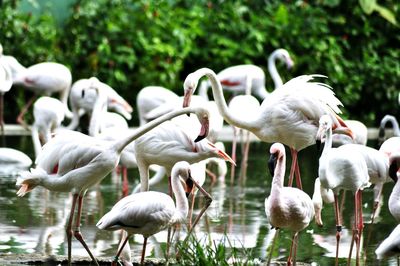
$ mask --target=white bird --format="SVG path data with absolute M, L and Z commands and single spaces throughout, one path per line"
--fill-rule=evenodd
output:
M 322 187 L 320 183 L 320 179 L 316 177 L 314 184 L 314 190 L 312 198 L 313 203 L 315 212 L 315 221 L 318 226 L 323 226 L 323 223 L 321 215 L 322 210 L 323 206 L 323 203 L 333 203 L 334 201 L 334 195 L 332 190 Z
M 10 68 L 8 64 L 4 60 L 3 52 L 3 48 L 1 44 L 0 45 L 0 122 L 1 130 L 2 134 L 4 131 L 4 117 L 3 113 L 4 109 L 4 94 L 10 90 L 12 86 L 13 81 L 12 78 L 12 73 Z
M 389 176 L 394 180 L 395 184 L 389 198 L 388 204 L 389 206 L 389 210 L 392 215 L 396 220 L 399 224 L 400 222 L 400 183 L 399 179 L 400 171 L 400 152 L 398 151 L 393 153 L 392 153 L 389 158 Z
M 348 135 L 342 134 L 333 134 L 332 139 L 333 137 L 333 147 L 337 147 L 346 144 L 356 144 L 367 145 L 368 137 L 368 128 L 361 122 L 357 120 L 344 120 L 344 122 L 353 133 L 353 138 L 349 137 Z
M 399 256 L 400 252 L 400 225 L 399 223 L 390 234 L 378 247 L 375 251 L 376 256 L 377 254 L 377 259 L 380 260 L 387 257 L 394 256 Z
M 322 115 L 327 114 L 331 116 L 333 123 L 333 127 L 336 131 L 351 135 L 351 131 L 348 129 L 343 121 L 336 113 L 340 113 L 339 107 L 341 104 L 328 85 L 321 83 L 309 82 L 314 78 L 320 75 L 308 75 L 300 76 L 289 81 L 279 88 L 271 93 L 269 97 L 264 100 L 257 113 L 252 119 L 244 120 L 234 116 L 227 106 L 222 92 L 222 88 L 215 73 L 210 69 L 206 68 L 202 68 L 188 75 L 184 83 L 184 107 L 189 105 L 191 96 L 196 88 L 199 79 L 205 75 L 210 79 L 212 86 L 213 94 L 220 113 L 229 124 L 251 131 L 262 141 L 270 143 L 275 142 L 280 142 L 290 147 L 292 155 L 292 163 L 289 181 L 290 183 L 296 171 L 297 186 L 301 187 L 300 173 L 297 160 L 297 152 L 311 145 L 315 144 L 315 136 L 318 129 L 319 119 Z
M 385 115 L 382 119 L 380 123 L 379 129 L 378 140 L 378 145 L 380 146 L 386 139 L 385 129 L 387 124 L 390 123 L 392 126 L 393 132 L 393 136 L 398 137 L 400 137 L 400 130 L 399 125 L 397 120 L 394 116 L 390 115 Z
M 265 74 L 261 67 L 248 64 L 246 65 L 238 65 L 229 67 L 221 71 L 216 75 L 222 85 L 224 90 L 232 92 L 234 95 L 243 94 L 247 91 L 263 100 L 270 94 L 265 87 Z M 284 84 L 276 68 L 276 60 L 279 60 L 286 64 L 287 68 L 290 69 L 294 64 L 287 50 L 281 48 L 276 50 L 268 57 L 268 70 L 273 80 L 275 89 Z M 207 99 L 208 99 L 207 91 L 211 84 L 207 81 L 203 81 L 200 85 L 199 91 L 199 95 Z
M 166 122 L 142 137 L 138 138 L 135 142 L 135 153 L 140 175 L 141 191 L 148 191 L 149 187 L 148 183 L 149 181 L 149 166 L 152 164 L 156 164 L 165 168 L 169 177 L 173 166 L 176 162 L 184 160 L 190 163 L 198 162 L 211 157 L 219 157 L 231 162 L 234 163 L 230 157 L 224 152 L 215 147 L 216 146 L 206 139 L 196 142 L 193 141 L 185 131 L 173 122 Z
M 97 224 L 98 229 L 111 230 L 115 230 L 124 229 L 128 234 L 127 241 L 132 234 L 139 234 L 143 235 L 144 239 L 141 260 L 141 265 L 143 265 L 144 261 L 147 238 L 175 224 L 185 223 L 188 213 L 188 202 L 185 193 L 190 193 L 193 188 L 193 184 L 200 189 L 202 188 L 192 178 L 189 163 L 183 161 L 175 164 L 172 170 L 172 177 L 171 182 L 173 193 L 176 199 L 176 205 L 170 195 L 153 191 L 147 191 L 133 194 L 123 198 L 115 204 L 111 211 L 104 215 Z M 117 260 L 123 248 L 124 243 L 117 253 L 116 258 Z M 182 186 L 181 179 L 185 182 L 186 189 L 184 190 Z
M 163 106 L 161 111 L 161 108 L 158 113 L 162 115 L 166 113 L 175 109 L 175 104 L 178 100 L 179 96 L 170 90 L 166 88 L 158 86 L 148 86 L 141 89 L 137 95 L 136 102 L 137 107 L 138 111 L 139 121 L 140 125 L 143 125 L 152 119 L 157 117 L 148 117 L 148 113 L 158 107 Z
M 392 153 L 398 151 L 400 151 L 400 136 L 398 137 L 392 137 L 384 141 L 378 150 L 387 156 L 388 159 Z
M 338 257 L 341 226 L 341 220 L 337 197 L 341 190 L 349 190 L 353 192 L 355 196 L 355 215 L 353 233 L 353 238 L 356 242 L 356 260 L 359 261 L 360 241 L 363 227 L 362 210 L 362 190 L 369 185 L 368 167 L 364 158 L 361 153 L 354 149 L 347 147 L 350 145 L 344 145 L 337 148 L 332 148 L 332 122 L 331 117 L 327 115 L 323 115 L 320 119 L 318 131 L 316 135 L 318 140 L 324 140 L 325 142 L 323 151 L 319 160 L 319 178 L 322 186 L 327 189 L 331 189 L 334 193 L 335 209 L 335 216 L 337 227 L 336 240 L 337 238 L 336 255 L 336 266 L 338 263 Z M 351 257 L 351 251 L 350 249 L 349 261 Z
M 32 65 L 27 68 L 23 67 L 13 56 L 5 56 L 4 59 L 8 64 L 12 72 L 13 80 L 13 85 L 19 85 L 32 91 L 36 94 L 43 94 L 49 96 L 54 93 L 60 93 L 60 101 L 64 104 L 65 114 L 68 118 L 72 118 L 72 114 L 68 107 L 67 102 L 72 80 L 71 71 L 65 65 L 54 62 L 44 62 Z M 33 102 L 36 96 L 33 96 L 25 105 L 18 116 L 17 122 L 25 126 L 27 126 L 23 118 L 28 109 Z
M 131 114 L 133 110 L 129 103 L 125 100 L 112 88 L 108 85 L 100 81 L 96 77 L 92 77 L 88 79 L 81 79 L 77 81 L 72 85 L 71 92 L 69 98 L 70 103 L 73 114 L 72 120 L 68 126 L 68 129 L 74 130 L 79 124 L 80 116 L 86 113 L 91 114 L 93 109 L 94 104 L 97 98 L 97 96 L 94 90 L 87 90 L 93 88 L 98 88 L 105 92 L 104 93 L 106 97 L 106 104 L 108 110 L 113 110 L 122 115 L 125 119 L 130 120 L 131 118 Z
M 18 150 L 10 148 L 0 147 L 0 173 L 9 174 L 10 172 L 14 172 L 17 169 L 21 170 L 29 168 L 32 164 L 32 161 L 29 156 L 22 152 Z
M 287 264 L 291 266 L 296 256 L 298 233 L 307 227 L 313 218 L 314 216 L 314 208 L 312 200 L 306 193 L 299 189 L 291 187 L 284 187 L 284 180 L 286 164 L 285 147 L 280 143 L 274 143 L 270 148 L 271 157 L 268 164 L 271 174 L 273 177 L 271 188 L 270 196 L 265 199 L 265 210 L 268 221 L 274 228 L 290 229 L 293 233 L 292 244 L 290 250 Z
M 42 96 L 35 101 L 33 108 L 33 112 L 34 122 L 31 128 L 31 135 L 34 147 L 35 155 L 37 157 L 43 145 L 51 139 L 51 135 L 59 128 L 65 116 L 65 109 L 63 103 L 57 99 L 50 97 L 46 96 Z
M 17 180 L 17 184 L 20 188 L 17 193 L 18 196 L 23 196 L 37 186 L 42 186 L 52 191 L 68 192 L 71 191 L 73 195 L 73 201 L 66 231 L 68 239 L 68 261 L 71 265 L 71 247 L 72 233 L 82 244 L 94 262 L 97 262 L 84 241 L 80 232 L 80 220 L 82 207 L 83 197 L 88 188 L 98 183 L 117 166 L 123 149 L 131 142 L 162 123 L 176 116 L 189 113 L 195 113 L 202 122 L 207 121 L 208 114 L 206 110 L 199 108 L 187 108 L 172 112 L 150 122 L 134 131 L 129 135 L 121 138 L 111 143 L 107 142 L 82 134 L 78 132 L 70 131 L 61 132 L 44 145 L 42 151 L 36 161 L 36 168 L 28 172 L 24 173 L 23 177 Z M 71 230 L 76 203 L 78 203 L 75 230 Z

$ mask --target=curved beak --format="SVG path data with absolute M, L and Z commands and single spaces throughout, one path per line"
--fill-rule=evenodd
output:
M 270 173 L 272 177 L 274 176 L 274 172 L 277 160 L 277 155 L 278 154 L 274 153 L 272 155 L 271 153 L 268 163 L 268 168 Z
M 191 100 L 192 90 L 187 89 L 187 90 L 184 91 L 183 106 L 183 108 L 189 107 L 190 105 Z M 188 116 L 190 115 L 188 114 L 187 114 Z
M 397 165 L 396 161 L 394 161 L 390 164 L 389 169 L 389 175 L 395 183 L 396 183 L 398 179 L 397 174 L 398 169 L 399 167 Z
M 201 128 L 200 132 L 198 136 L 194 141 L 195 142 L 196 142 L 200 141 L 208 136 L 209 130 L 209 119 L 207 118 L 203 118 L 201 122 Z
M 286 63 L 287 69 L 289 70 L 293 68 L 294 64 L 293 60 L 291 58 L 287 58 Z
M 185 191 L 186 197 L 190 197 L 189 196 L 192 192 L 194 188 L 194 183 L 191 175 L 189 171 L 189 177 L 185 182 Z
M 209 145 L 215 149 L 217 150 L 217 152 L 218 156 L 225 160 L 226 161 L 228 161 L 235 166 L 236 166 L 236 164 L 234 160 L 227 154 L 223 151 L 217 148 L 216 147 L 215 145 L 210 142 L 208 142 L 208 146 Z
M 355 138 L 355 136 L 353 132 L 350 128 L 344 127 L 339 127 L 333 130 L 333 132 L 337 134 L 344 134 L 348 136 L 354 140 Z

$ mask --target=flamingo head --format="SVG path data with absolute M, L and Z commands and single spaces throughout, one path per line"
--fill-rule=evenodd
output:
M 187 197 L 191 194 L 194 188 L 194 182 L 191 175 L 190 165 L 188 162 L 184 161 L 180 161 L 175 164 L 172 170 L 172 174 L 173 176 L 178 175 L 183 183 L 184 189 Z
M 329 115 L 322 115 L 320 118 L 319 123 L 319 127 L 317 131 L 316 140 L 317 148 L 319 149 L 321 145 L 321 143 L 325 141 L 326 135 L 329 130 L 332 130 L 332 120 Z
M 294 62 L 290 56 L 289 52 L 285 49 L 278 49 L 277 52 L 277 58 L 286 64 L 287 68 L 288 69 L 289 69 L 293 68 L 294 64 Z
M 274 143 L 270 148 L 270 157 L 268 163 L 268 167 L 271 175 L 273 178 L 275 171 L 275 169 L 278 159 L 285 155 L 285 149 L 282 143 Z
M 195 148 L 194 148 L 198 153 L 202 153 L 207 154 L 207 157 L 211 157 L 220 158 L 231 163 L 232 165 L 236 166 L 236 164 L 234 160 L 226 153 L 221 149 L 217 148 L 213 143 L 206 139 L 202 140 L 202 141 L 195 143 Z
M 398 179 L 398 176 L 400 168 L 400 152 L 395 152 L 390 154 L 389 163 L 389 175 L 393 180 L 396 183 Z
M 196 88 L 198 84 L 198 78 L 193 74 L 195 73 L 190 73 L 186 78 L 184 82 L 184 93 L 183 106 L 184 108 L 190 106 L 191 97 L 196 89 Z
M 195 113 L 201 125 L 200 133 L 199 134 L 195 141 L 196 142 L 200 141 L 208 136 L 209 132 L 209 113 L 207 109 L 202 108 L 198 108 Z

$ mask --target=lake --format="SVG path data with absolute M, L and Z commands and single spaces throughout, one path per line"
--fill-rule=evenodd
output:
M 265 198 L 269 195 L 272 178 L 267 170 L 268 153 L 269 144 L 254 142 L 251 145 L 246 178 L 240 178 L 240 161 L 237 166 L 234 184 L 230 186 L 230 175 L 229 170 L 224 182 L 217 182 L 212 188 L 208 179 L 203 187 L 212 195 L 214 200 L 206 215 L 196 227 L 196 234 L 199 239 L 209 238 L 216 242 L 228 237 L 230 245 L 250 253 L 252 257 L 265 261 L 268 256 L 267 250 L 274 234 L 266 220 L 264 205 Z M 17 176 L 15 172 L 3 174 L 0 178 L 0 253 L 41 253 L 47 256 L 53 254 L 66 255 L 67 247 L 64 226 L 69 213 L 72 197 L 66 193 L 54 193 L 38 187 L 22 198 L 17 197 L 15 184 Z M 88 191 L 84 200 L 81 231 L 95 256 L 114 257 L 119 239 L 119 232 L 99 231 L 94 224 L 114 205 L 121 196 L 121 178 L 113 178 L 109 175 L 97 186 Z M 325 205 L 322 214 L 324 225 L 321 229 L 314 222 L 300 233 L 296 260 L 321 265 L 333 265 L 335 254 L 335 223 L 333 205 Z M 377 263 L 374 252 L 378 244 L 387 237 L 397 224 L 387 208 L 387 201 L 394 183 L 387 183 L 384 188 L 384 202 L 379 216 L 371 234 L 369 224 L 373 202 L 373 193 L 371 187 L 363 192 L 363 210 L 365 226 L 363 236 L 364 243 L 369 239 L 367 249 L 369 266 Z M 299 158 L 304 190 L 311 196 L 315 179 L 318 172 L 318 151 L 314 145 L 300 152 Z M 353 219 L 353 197 L 348 191 L 343 212 L 343 228 L 341 242 L 341 263 L 345 263 L 351 238 L 351 227 Z M 29 135 L 18 137 L 7 137 L 3 144 L 22 151 L 32 158 L 34 157 Z M 290 232 L 281 230 L 276 246 L 273 259 L 286 260 L 292 236 Z M 148 253 L 147 257 L 164 257 L 160 247 L 164 246 L 166 238 L 166 230 L 149 239 Z M 135 236 L 130 242 L 133 257 L 140 256 L 143 240 L 142 236 Z M 72 245 L 72 254 L 86 256 L 86 252 L 78 241 L 73 238 Z M 136 169 L 130 169 L 129 174 L 130 189 L 139 182 L 139 175 Z M 167 192 L 167 178 L 150 189 Z M 381 261 L 381 265 L 397 265 L 396 257 Z M 287 158 L 287 177 L 291 158 Z M 230 143 L 225 143 L 227 151 L 231 150 Z M 196 204 L 197 211 L 200 205 Z

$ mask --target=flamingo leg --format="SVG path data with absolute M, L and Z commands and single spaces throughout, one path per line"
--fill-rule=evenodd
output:
M 122 192 L 123 197 L 127 196 L 129 193 L 129 185 L 127 173 L 127 167 L 123 167 L 122 169 L 123 171 L 122 175 L 123 175 Z
M 81 195 L 79 195 L 78 200 L 78 207 L 76 219 L 76 223 L 74 231 L 74 235 L 75 237 L 82 245 L 88 253 L 91 258 L 95 263 L 97 265 L 99 265 L 97 261 L 90 250 L 88 246 L 84 240 L 80 230 L 81 214 L 82 210 L 83 196 Z
M 23 108 L 17 118 L 17 123 L 18 123 L 24 127 L 25 129 L 29 130 L 29 128 L 28 126 L 25 122 L 23 118 L 29 108 L 32 104 L 35 99 L 36 99 L 37 95 L 33 95 L 28 102 Z
M 144 237 L 143 247 L 141 257 L 141 263 L 139 264 L 144 265 L 144 261 L 145 253 L 147 242 L 147 237 Z
M 302 184 L 301 179 L 299 166 L 298 161 L 298 157 L 296 160 L 296 166 L 295 170 L 296 182 L 297 187 L 301 190 L 303 190 L 302 188 Z
M 69 216 L 66 229 L 67 238 L 68 248 L 68 266 L 72 265 L 71 264 L 71 254 L 72 236 L 73 233 L 72 228 L 72 223 L 75 209 L 76 205 L 77 197 L 78 199 L 78 194 L 74 194 L 73 196 L 72 205 Z
M 112 261 L 112 265 L 116 265 L 118 261 L 118 259 L 122 252 L 129 239 L 131 235 L 129 234 L 125 236 L 123 233 L 122 236 L 121 243 L 122 241 L 122 243 L 119 248 L 113 262 Z M 125 240 L 124 238 L 125 237 Z
M 188 218 L 189 216 L 189 221 L 188 225 L 189 227 L 189 231 L 192 227 L 192 218 L 194 207 L 195 197 L 195 193 L 192 192 L 191 197 L 191 205 L 189 211 Z
M 268 257 L 267 264 L 265 265 L 270 265 L 273 254 L 274 249 L 276 241 L 277 237 L 278 239 L 279 232 L 279 228 L 277 228 L 276 230 L 275 228 L 275 233 L 271 244 L 270 253 Z
M 297 153 L 294 149 L 290 148 L 292 160 L 291 165 L 290 173 L 289 177 L 288 186 L 292 187 L 294 175 L 295 174 L 295 170 L 297 162 Z
M 202 188 L 196 181 L 192 179 L 192 180 L 194 184 L 198 189 L 205 197 L 206 198 L 205 203 L 202 209 L 198 215 L 193 223 L 192 227 L 190 229 L 186 238 L 187 240 L 188 238 L 196 225 L 204 213 L 208 208 L 210 205 L 212 201 L 212 199 L 211 195 Z
M 364 228 L 362 212 L 362 190 L 359 190 L 358 193 L 358 209 L 359 207 L 358 214 L 359 216 L 357 221 L 358 221 L 357 229 L 358 233 L 358 238 L 356 244 L 357 245 L 356 248 L 356 265 L 359 265 L 359 258 L 361 245 L 360 245 L 363 229 Z
M 236 156 L 237 138 L 237 128 L 235 127 L 233 127 L 233 133 L 232 150 L 231 157 L 236 163 Z M 233 185 L 235 173 L 235 168 L 232 164 L 231 166 L 231 185 Z
M 295 242 L 294 244 L 293 259 L 293 265 L 296 265 L 297 247 L 298 247 L 298 237 L 299 233 L 297 231 L 296 236 Z
M 241 165 L 243 180 L 243 186 L 245 183 L 247 171 L 248 161 L 248 156 L 250 145 L 250 132 L 248 131 L 246 131 L 246 137 L 245 144 L 244 148 L 242 161 Z
M 3 115 L 4 107 L 4 93 L 1 93 L 0 98 L 0 119 L 1 133 L 3 136 L 4 132 L 4 113 Z
M 336 225 L 336 231 L 337 229 L 336 236 L 336 254 L 335 265 L 337 266 L 338 264 L 338 256 L 339 250 L 340 236 L 342 228 L 341 221 L 340 212 L 338 202 L 338 197 L 335 193 L 334 198 L 335 215 Z
M 358 208 L 358 190 L 355 194 L 354 214 L 354 222 L 352 232 L 352 237 L 350 247 L 349 255 L 347 263 L 347 265 L 350 265 L 351 261 L 353 247 L 354 245 L 354 241 L 358 241 L 356 239 L 357 232 Z
M 297 233 L 298 235 L 297 231 L 296 234 L 295 232 L 292 238 L 292 241 L 289 253 L 289 258 L 288 256 L 287 265 L 289 266 L 294 264 L 292 264 L 293 262 L 293 256 L 292 258 L 293 251 L 295 247 L 294 246 L 296 241 Z
M 213 172 L 208 169 L 205 170 L 207 175 L 211 178 L 211 186 L 212 186 L 216 183 L 217 179 L 217 177 Z

